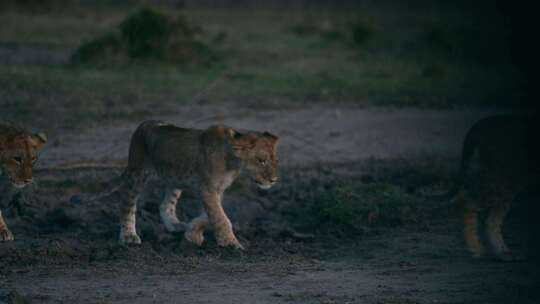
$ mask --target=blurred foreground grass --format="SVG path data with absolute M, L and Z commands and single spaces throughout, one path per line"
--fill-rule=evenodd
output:
M 483 19 L 461 8 L 431 2 L 420 6 L 405 6 L 386 1 L 359 5 L 355 9 L 325 8 L 279 10 L 259 8 L 252 9 L 234 8 L 224 9 L 160 7 L 161 10 L 173 15 L 180 13 L 192 24 L 201 28 L 209 43 L 219 52 L 224 62 L 204 67 L 153 64 L 91 66 L 77 67 L 68 63 L 70 57 L 79 46 L 109 33 L 137 7 L 117 5 L 113 7 L 80 5 L 51 12 L 6 9 L 0 12 L 0 92 L 1 119 L 41 126 L 70 128 L 123 119 L 137 119 L 174 111 L 177 106 L 199 102 L 208 103 L 228 103 L 253 107 L 274 107 L 285 108 L 318 104 L 340 104 L 364 106 L 392 105 L 448 108 L 456 106 L 511 105 L 518 96 L 516 73 L 508 59 L 505 30 L 495 22 L 496 15 L 487 8 Z

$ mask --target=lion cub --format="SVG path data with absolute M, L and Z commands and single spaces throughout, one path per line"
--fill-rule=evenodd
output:
M 11 199 L 11 193 L 12 188 L 22 188 L 32 182 L 33 165 L 37 159 L 37 151 L 45 144 L 47 140 L 46 136 L 42 133 L 33 134 L 21 128 L 12 125 L 0 124 L 0 172 L 6 185 L 2 185 L 5 192 L 0 194 L 2 200 Z M 3 218 L 0 209 L 0 241 L 10 241 L 14 239 L 13 235 L 8 228 Z
M 121 203 L 121 216 L 120 243 L 129 244 L 140 244 L 141 240 L 136 231 L 136 200 L 143 188 L 148 171 L 152 170 L 161 178 L 165 180 L 168 187 L 167 193 L 160 206 L 160 215 L 168 231 L 185 231 L 186 239 L 199 245 L 204 241 L 203 233 L 208 224 L 213 227 L 219 246 L 231 246 L 239 249 L 243 248 L 235 236 L 230 222 L 222 206 L 223 193 L 228 188 L 244 169 L 252 180 L 262 189 L 268 189 L 277 182 L 277 169 L 278 161 L 276 153 L 277 137 L 267 132 L 261 133 L 251 131 L 239 132 L 227 126 L 213 126 L 203 130 L 181 128 L 159 121 L 146 121 L 141 124 L 133 134 L 130 145 L 128 165 L 121 177 L 122 181 L 118 189 L 114 191 L 111 197 Z M 205 212 L 190 223 L 185 225 L 179 221 L 176 215 L 176 205 L 182 192 L 179 185 L 187 182 L 195 187 L 202 195 Z
M 540 173 L 540 152 L 538 138 L 534 136 L 536 131 L 534 127 L 537 123 L 532 117 L 506 114 L 488 117 L 475 123 L 466 135 L 463 146 L 462 157 L 457 186 L 453 193 L 461 192 L 457 197 L 459 203 L 463 204 L 464 210 L 464 235 L 467 248 L 474 257 L 481 257 L 485 252 L 485 248 L 479 236 L 479 225 L 482 224 L 490 248 L 497 258 L 510 261 L 513 257 L 502 236 L 502 227 L 505 218 L 515 197 L 523 191 L 538 189 Z M 482 210 L 487 214 L 484 222 L 479 224 L 479 214 Z M 474 158 L 477 165 L 476 174 L 470 174 Z

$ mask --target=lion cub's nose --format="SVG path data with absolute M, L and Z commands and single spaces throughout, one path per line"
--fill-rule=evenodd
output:
M 273 183 L 276 183 L 278 181 L 278 177 L 273 177 L 269 180 Z
M 33 179 L 31 178 L 29 179 L 25 179 L 24 182 L 26 184 L 28 184 L 32 183 Z

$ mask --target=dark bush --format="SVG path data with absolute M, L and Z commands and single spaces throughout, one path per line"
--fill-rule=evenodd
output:
M 127 63 L 134 62 L 157 62 L 179 64 L 200 64 L 207 65 L 219 60 L 217 53 L 201 40 L 201 29 L 191 25 L 181 16 L 174 18 L 151 9 L 144 9 L 126 18 L 121 24 L 117 32 L 111 33 L 83 45 L 72 55 L 72 63 L 93 64 Z
M 350 26 L 351 38 L 353 44 L 356 45 L 361 45 L 365 43 L 371 39 L 373 35 L 374 31 L 372 27 L 373 26 L 371 26 L 365 22 L 361 21 L 356 21 L 358 22 L 352 23 Z
M 123 49 L 123 44 L 119 36 L 112 34 L 108 34 L 82 45 L 82 46 L 77 49 L 75 53 L 72 55 L 71 62 L 76 64 L 85 63 L 101 64 L 114 63 L 118 63 L 122 61 L 127 61 L 127 57 Z
M 459 59 L 464 59 L 476 63 L 492 64 L 507 60 L 508 55 L 507 42 L 507 33 L 495 27 L 492 28 L 488 26 L 483 27 L 461 26 L 445 26 L 435 25 L 426 29 L 424 33 L 424 40 L 432 51 Z

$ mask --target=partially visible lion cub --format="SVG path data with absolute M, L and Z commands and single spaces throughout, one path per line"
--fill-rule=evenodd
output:
M 3 176 L 2 181 L 9 185 L 3 185 L 4 192 L 0 194 L 2 200 L 11 199 L 11 188 L 22 188 L 31 183 L 33 179 L 33 165 L 37 159 L 37 151 L 45 144 L 47 140 L 46 136 L 42 133 L 33 134 L 21 128 L 15 126 L 4 124 L 0 124 L 0 174 Z M 10 241 L 14 239 L 13 235 L 8 228 L 3 218 L 0 209 L 0 241 Z
M 499 259 L 510 260 L 515 259 L 504 241 L 502 233 L 502 225 L 514 199 L 520 192 L 538 189 L 540 174 L 540 158 L 539 139 L 536 127 L 539 123 L 531 116 L 524 116 L 507 114 L 488 117 L 475 123 L 466 135 L 463 146 L 461 163 L 458 181 L 454 194 L 461 192 L 457 197 L 464 208 L 464 237 L 468 249 L 474 257 L 480 257 L 484 255 L 485 249 L 479 234 L 481 224 L 491 250 Z M 474 158 L 477 165 L 476 174 L 470 174 Z M 486 212 L 485 221 L 479 223 L 479 216 L 482 211 Z
M 277 169 L 278 161 L 276 153 L 277 137 L 267 132 L 262 133 L 250 131 L 240 132 L 225 126 L 213 126 L 203 130 L 181 128 L 159 121 L 145 121 L 137 129 L 131 138 L 128 165 L 121 177 L 122 183 L 111 196 L 122 204 L 121 216 L 120 243 L 129 244 L 140 244 L 141 240 L 136 231 L 136 200 L 144 185 L 148 170 L 152 170 L 168 184 L 167 193 L 159 208 L 162 220 L 169 231 L 180 231 L 185 229 L 186 239 L 199 245 L 204 241 L 203 233 L 208 224 L 213 227 L 219 246 L 231 246 L 239 249 L 243 248 L 235 236 L 230 222 L 222 206 L 223 194 L 244 169 L 248 175 L 260 188 L 268 189 L 277 182 Z M 201 193 L 206 213 L 194 219 L 191 223 L 184 225 L 177 219 L 176 206 L 182 191 L 179 186 L 187 182 Z

